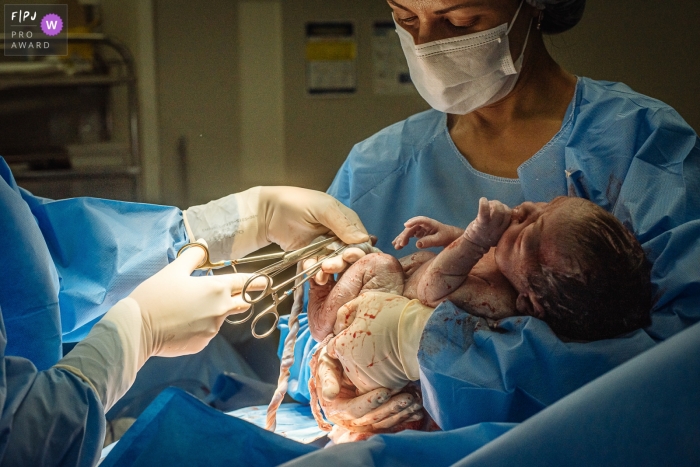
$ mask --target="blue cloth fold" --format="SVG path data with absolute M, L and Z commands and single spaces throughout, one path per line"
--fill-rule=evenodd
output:
M 192 466 L 235 465 L 275 466 L 313 451 L 318 448 L 293 441 L 260 428 L 250 423 L 217 411 L 179 389 L 169 388 L 162 392 L 143 413 L 119 441 L 102 463 L 101 467 L 122 466 L 147 466 L 160 465 L 164 462 L 171 464 Z
M 283 465 L 287 467 L 297 466 L 302 467 L 325 467 L 331 465 L 341 467 L 380 467 L 425 466 L 438 467 L 449 466 L 482 447 L 510 430 L 516 424 L 502 423 L 485 423 L 446 432 L 428 432 L 407 431 L 392 435 L 378 435 L 361 442 L 332 446 L 295 459 Z

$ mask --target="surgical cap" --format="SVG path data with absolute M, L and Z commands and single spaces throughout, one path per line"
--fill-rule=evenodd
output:
M 543 11 L 541 26 L 542 32 L 546 34 L 556 34 L 564 32 L 574 27 L 581 20 L 585 8 L 586 0 L 526 0 L 528 4 L 538 9 Z

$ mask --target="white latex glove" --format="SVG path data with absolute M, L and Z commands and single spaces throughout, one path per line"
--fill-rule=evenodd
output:
M 418 349 L 423 330 L 434 309 L 423 305 L 417 300 L 410 300 L 402 296 L 378 292 L 367 292 L 340 308 L 334 331 L 335 336 L 327 345 L 328 356 L 339 359 L 347 377 L 358 389 L 361 394 L 378 388 L 401 389 L 410 382 L 419 380 Z
M 151 355 L 169 357 L 196 353 L 203 349 L 216 334 L 228 315 L 245 311 L 250 307 L 240 295 L 243 286 L 252 274 L 233 274 L 199 277 L 191 277 L 191 273 L 204 259 L 203 249 L 194 247 L 188 249 L 177 259 L 140 285 L 126 298 L 117 303 L 93 328 L 86 338 L 74 347 L 56 366 L 72 372 L 82 378 L 95 389 L 107 411 L 128 389 L 134 381 L 137 372 Z M 265 280 L 252 284 L 251 291 L 265 289 Z
M 371 253 L 381 253 L 381 250 L 373 246 L 370 240 L 360 244 L 351 244 L 343 251 L 341 255 L 330 258 L 323 261 L 321 268 L 314 277 L 314 281 L 319 285 L 325 285 L 332 275 L 341 273 L 351 265 L 363 257 Z M 306 269 L 318 262 L 319 256 L 314 256 L 307 259 L 303 262 L 303 268 Z M 337 241 L 328 246 L 323 254 L 331 253 L 341 246 Z M 320 241 L 323 237 L 316 239 Z
M 398 394 L 386 388 L 378 388 L 361 395 L 357 394 L 358 390 L 347 378 L 343 378 L 343 368 L 338 360 L 329 356 L 325 346 L 319 350 L 320 354 L 314 372 L 316 394 L 325 416 L 329 421 L 354 433 L 374 433 L 389 429 L 405 421 L 422 419 L 422 406 L 414 395 L 406 392 Z M 335 435 L 340 435 L 343 430 L 339 431 L 334 427 Z
M 213 201 L 205 205 L 191 207 L 182 213 L 189 238 L 203 238 L 208 242 L 212 261 L 240 258 L 273 242 L 278 244 L 286 251 L 306 246 L 315 238 L 331 231 L 344 242 L 350 244 L 362 243 L 369 240 L 366 230 L 356 213 L 343 205 L 330 195 L 312 190 L 284 186 L 278 187 L 257 187 Z

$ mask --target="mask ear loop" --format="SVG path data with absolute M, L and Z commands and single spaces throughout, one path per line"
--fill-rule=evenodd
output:
M 541 9 L 539 12 L 537 25 L 536 27 L 538 31 L 540 31 L 543 17 L 543 12 Z
M 517 19 L 521 10 L 524 0 L 521 0 L 521 2 L 515 14 L 513 19 L 506 32 L 506 36 L 509 34 Z

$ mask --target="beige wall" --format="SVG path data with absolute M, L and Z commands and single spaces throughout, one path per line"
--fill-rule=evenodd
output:
M 395 97 L 375 96 L 372 91 L 371 30 L 373 20 L 391 18 L 383 0 L 259 0 L 282 5 L 282 34 L 263 34 L 257 37 L 263 50 L 274 50 L 276 40 L 282 40 L 283 115 L 256 123 L 257 134 L 241 122 L 259 121 L 260 115 L 245 115 L 241 110 L 257 100 L 262 107 L 272 105 L 276 98 L 242 84 L 240 72 L 253 59 L 253 69 L 265 68 L 269 53 L 251 54 L 250 43 L 245 44 L 245 58 L 239 55 L 240 42 L 250 37 L 239 37 L 238 1 L 216 0 L 197 2 L 182 0 L 155 0 L 155 24 L 159 134 L 161 156 L 162 202 L 176 204 L 199 203 L 260 183 L 279 183 L 281 170 L 285 183 L 325 189 L 352 146 L 382 128 L 427 107 L 419 97 Z M 571 72 L 599 79 L 624 81 L 638 91 L 661 99 L 675 107 L 697 131 L 700 127 L 700 67 L 696 55 L 700 48 L 700 30 L 695 23 L 700 16 L 700 3 L 696 0 L 671 0 L 664 2 L 645 0 L 590 0 L 582 24 L 571 32 L 551 38 L 550 48 L 558 60 Z M 358 93 L 348 98 L 310 98 L 305 95 L 304 24 L 316 20 L 350 20 L 356 23 L 358 44 Z M 274 148 L 282 148 L 278 172 L 268 171 L 270 160 L 265 159 L 241 162 L 242 152 L 256 154 L 256 147 L 241 141 L 260 141 L 260 152 L 265 151 L 260 132 L 285 138 Z M 189 188 L 185 196 L 178 167 L 178 141 L 182 136 L 187 142 Z M 262 18 L 244 26 L 264 30 L 277 23 Z
M 144 200 L 150 202 L 159 202 L 161 198 L 161 175 L 159 120 L 157 110 L 155 41 L 153 31 L 153 15 L 152 2 L 148 0 L 102 0 L 103 19 L 102 29 L 104 33 L 115 37 L 123 42 L 133 54 L 137 72 L 139 101 L 139 131 L 142 168 L 142 195 Z M 118 139 L 126 140 L 128 120 L 126 105 L 126 91 L 123 87 L 113 88 L 115 108 L 114 123 L 115 134 Z
M 549 41 L 549 49 L 558 61 L 571 72 L 592 78 L 624 82 L 635 90 L 663 101 L 674 107 L 696 131 L 700 131 L 700 29 L 700 0 L 588 0 L 583 20 L 576 28 L 560 36 L 552 36 Z
M 209 0 L 205 2 L 195 2 L 188 0 L 155 0 L 155 24 L 159 120 L 162 172 L 162 201 L 167 204 L 176 204 L 182 207 L 216 198 L 236 190 L 236 176 L 237 130 L 239 126 L 236 27 L 236 2 L 224 0 Z M 179 146 L 184 146 L 188 163 L 188 190 L 184 187 L 179 155 Z
M 318 189 L 325 190 L 354 144 L 370 136 L 382 128 L 428 108 L 426 104 L 417 93 L 413 96 L 381 96 L 373 94 L 372 83 L 371 35 L 374 20 L 391 20 L 390 10 L 383 0 L 285 0 L 284 5 L 284 31 L 285 45 L 284 52 L 287 174 L 291 183 Z M 327 98 L 307 97 L 305 89 L 305 22 L 326 20 L 350 20 L 355 23 L 358 46 L 358 77 L 357 93 L 350 97 Z

